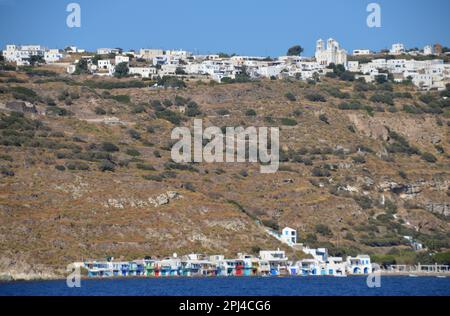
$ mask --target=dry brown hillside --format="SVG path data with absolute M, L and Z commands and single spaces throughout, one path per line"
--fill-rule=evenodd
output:
M 147 81 L 131 79 L 94 79 L 86 77 L 64 77 L 51 73 L 3 72 L 0 78 L 0 271 L 62 273 L 68 263 L 84 259 L 111 256 L 130 259 L 151 255 L 194 252 L 234 254 L 238 252 L 255 252 L 260 248 L 284 248 L 297 257 L 302 255 L 286 248 L 266 233 L 265 228 L 277 229 L 287 226 L 297 229 L 303 242 L 311 246 L 326 245 L 332 254 L 364 253 L 395 256 L 399 260 L 414 261 L 417 255 L 410 248 L 403 236 L 408 235 L 425 244 L 428 252 L 444 251 L 450 248 L 449 143 L 449 92 L 423 93 L 406 84 L 388 84 L 378 85 L 324 79 L 315 84 L 291 80 L 273 80 L 234 84 L 213 84 L 186 80 L 187 87 L 182 89 L 151 89 Z M 170 161 L 171 131 L 176 126 L 192 126 L 194 117 L 203 118 L 205 126 L 281 126 L 282 165 L 276 174 L 261 174 L 258 164 L 240 163 L 206 164 L 177 164 Z

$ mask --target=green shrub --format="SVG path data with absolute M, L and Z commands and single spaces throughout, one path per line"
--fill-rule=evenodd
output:
M 311 93 L 306 95 L 306 99 L 313 102 L 326 102 L 326 98 L 322 95 L 318 93 Z
M 338 108 L 342 110 L 358 110 L 362 108 L 362 106 L 359 102 L 355 101 L 347 103 L 348 102 L 346 102 L 339 104 Z
M 106 112 L 103 108 L 99 107 L 95 107 L 95 113 L 98 115 L 106 115 Z
M 186 106 L 186 109 L 185 114 L 190 117 L 194 117 L 202 114 L 197 103 L 193 101 L 189 101 Z
M 152 165 L 143 163 L 139 163 L 135 165 L 137 166 L 136 167 L 141 170 L 151 171 L 155 171 L 156 170 Z
M 327 124 L 330 124 L 326 115 L 324 114 L 320 114 L 319 117 L 319 119 L 323 122 Z
M 103 172 L 110 171 L 110 172 L 114 172 L 115 170 L 115 166 L 112 162 L 105 160 L 106 161 L 102 161 L 99 165 L 99 170 Z
M 296 126 L 298 124 L 296 120 L 291 118 L 286 118 L 286 117 L 281 119 L 281 124 L 285 126 Z
M 2 175 L 9 177 L 14 177 L 15 175 L 14 171 L 9 169 L 5 168 L 2 167 L 0 170 Z
M 405 138 L 399 134 L 393 131 L 389 131 L 389 136 L 391 140 L 393 143 L 388 145 L 387 148 L 388 152 L 393 153 L 405 153 L 409 155 L 416 155 L 420 154 L 420 151 L 415 147 L 411 146 Z
M 247 109 L 245 112 L 245 116 L 249 116 L 248 117 L 252 116 L 256 116 L 257 114 L 255 110 L 253 109 Z
M 296 97 L 293 93 L 289 92 L 288 91 L 285 95 L 285 96 L 288 100 L 294 102 L 292 101 L 296 101 Z
M 325 90 L 330 94 L 330 95 L 336 98 L 343 99 L 348 99 L 351 97 L 349 93 L 340 91 L 338 88 L 334 87 L 330 87 Z
M 434 163 L 437 162 L 437 158 L 432 154 L 427 152 L 423 152 L 421 156 L 423 160 L 424 160 L 430 163 Z
M 328 170 L 324 168 L 320 167 L 314 167 L 312 170 L 312 175 L 315 177 L 329 177 L 331 176 L 331 172 Z
M 76 161 L 74 162 L 70 162 L 66 164 L 66 168 L 70 170 L 77 170 L 86 171 L 90 169 L 88 164 L 87 164 L 83 162 Z
M 166 120 L 170 122 L 175 125 L 179 125 L 181 123 L 182 119 L 180 115 L 179 114 L 168 109 L 164 109 L 163 111 L 156 112 L 156 116 L 157 118 Z
M 62 116 L 72 116 L 73 114 L 72 112 L 66 109 L 56 106 L 49 106 L 51 107 L 47 107 L 46 111 L 47 115 Z
M 91 80 L 87 80 L 83 82 L 85 86 L 96 89 L 116 89 L 137 88 L 143 88 L 147 86 L 144 82 L 139 80 L 123 81 L 109 81 L 101 80 L 97 81 Z
M 166 100 L 162 100 L 164 101 L 162 102 L 165 107 L 169 107 L 173 105 L 173 102 L 169 99 L 164 99 Z
M 119 151 L 119 148 L 115 145 L 113 143 L 107 142 L 103 142 L 101 146 L 104 151 L 108 152 L 112 153 L 110 152 L 115 152 Z
M 171 161 L 164 163 L 164 166 L 166 170 L 183 170 L 187 171 L 198 172 L 199 170 L 191 165 L 189 164 L 184 164 L 178 163 Z
M 331 230 L 327 225 L 321 224 L 317 224 L 315 227 L 315 231 L 323 236 L 329 237 L 333 235 L 332 231 Z
M 414 114 L 421 114 L 424 112 L 421 109 L 413 105 L 403 105 L 403 111 L 407 113 Z
M 157 84 L 166 88 L 184 88 L 187 86 L 186 85 L 184 81 L 172 76 L 164 76 L 159 80 L 158 80 Z
M 126 152 L 126 154 L 133 157 L 137 157 L 141 155 L 141 154 L 138 150 L 134 149 L 127 149 Z
M 352 157 L 352 159 L 355 163 L 362 164 L 366 163 L 366 161 L 364 157 L 359 155 L 359 156 Z
M 424 94 L 419 97 L 420 98 L 418 99 L 424 103 L 428 104 L 434 101 L 435 101 L 435 97 L 432 95 L 428 93 L 429 94 Z
M 196 192 L 196 188 L 195 187 L 192 183 L 188 182 L 184 184 L 183 187 L 187 190 L 192 192 Z
M 230 115 L 230 111 L 227 109 L 220 109 L 215 112 L 219 115 L 222 116 Z
M 277 231 L 281 228 L 280 227 L 276 220 L 272 219 L 267 219 L 269 220 L 262 220 L 262 224 L 265 226 L 274 230 Z
M 384 103 L 390 105 L 394 105 L 394 101 L 392 95 L 391 95 L 387 93 L 383 94 L 375 94 L 371 96 L 370 101 L 377 103 Z
M 55 169 L 61 171 L 65 171 L 66 169 L 66 167 L 62 165 L 57 165 L 56 164 Z
M 10 87 L 10 91 L 13 95 L 15 99 L 26 101 L 32 103 L 39 101 L 40 99 L 37 93 L 33 90 L 29 88 L 18 86 L 14 86 L 16 87 Z
M 134 140 L 138 140 L 142 138 L 141 137 L 140 133 L 133 129 L 129 129 L 128 132 L 131 138 L 136 139 Z
M 131 109 L 131 112 L 135 114 L 143 113 L 147 110 L 146 109 L 145 105 L 141 104 L 137 105 L 133 105 Z
M 129 95 L 114 95 L 110 96 L 110 98 L 117 101 L 117 102 L 124 103 L 128 104 L 131 103 L 131 100 Z
M 372 201 L 369 197 L 365 196 L 355 196 L 354 199 L 357 204 L 363 209 L 368 209 L 372 208 Z

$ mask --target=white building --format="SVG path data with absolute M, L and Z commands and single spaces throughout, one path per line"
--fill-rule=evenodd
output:
M 70 54 L 77 53 L 85 53 L 85 49 L 81 49 L 76 46 L 69 46 L 65 48 L 66 53 Z
M 353 50 L 352 55 L 355 56 L 359 56 L 370 55 L 371 53 L 371 51 L 367 49 L 355 49 L 357 50 Z
M 129 67 L 129 74 L 132 75 L 139 75 L 143 78 L 148 78 L 157 73 L 156 68 L 152 67 Z
M 390 50 L 390 54 L 395 55 L 399 55 L 405 52 L 405 49 L 404 44 L 400 43 L 395 43 L 397 44 L 393 44 Z
M 422 53 L 426 56 L 435 54 L 434 53 L 434 51 L 433 46 L 429 45 L 428 45 L 424 47 L 424 53 Z
M 154 57 L 164 55 L 164 51 L 161 49 L 140 49 L 139 57 L 145 59 L 149 60 L 153 60 Z
M 105 60 L 98 60 L 98 69 L 106 70 L 111 68 L 111 61 L 107 59 Z
M 97 50 L 97 54 L 100 55 L 117 54 L 121 53 L 120 52 L 120 49 L 114 48 L 98 48 Z
M 130 60 L 131 59 L 127 56 L 126 56 L 119 55 L 115 56 L 115 64 L 117 65 L 121 63 L 126 63 L 128 64 Z
M 25 65 L 29 64 L 28 59 L 32 56 L 40 56 L 44 57 L 45 53 L 47 49 L 39 45 L 25 45 L 21 46 L 11 45 L 6 45 L 6 49 L 2 53 L 6 61 L 10 62 L 14 62 L 18 65 Z
M 44 53 L 44 60 L 48 63 L 56 62 L 63 58 L 64 58 L 64 54 L 58 49 L 50 49 Z
M 282 231 L 281 238 L 284 242 L 290 245 L 294 245 L 297 244 L 297 234 L 296 230 L 293 229 L 288 227 L 285 227 Z
M 347 52 L 343 49 L 341 49 L 339 43 L 333 38 L 328 39 L 326 48 L 323 40 L 321 39 L 317 40 L 315 56 L 316 60 L 320 65 L 327 66 L 333 63 L 337 65 L 340 64 L 346 65 L 347 61 Z
M 357 61 L 348 61 L 347 64 L 347 70 L 351 72 L 359 72 L 360 70 L 359 66 L 359 62 Z
M 367 274 L 372 273 L 373 269 L 370 257 L 367 255 L 359 255 L 355 257 L 348 256 L 346 262 L 347 272 L 350 274 Z

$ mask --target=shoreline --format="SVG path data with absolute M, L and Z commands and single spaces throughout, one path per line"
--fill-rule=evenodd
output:
M 137 276 L 115 277 L 92 277 L 82 276 L 81 281 L 96 280 L 94 281 L 103 280 L 126 280 L 149 279 L 207 279 L 220 278 L 224 279 L 229 278 L 302 278 L 343 278 L 338 276 L 330 276 L 326 275 L 322 276 L 319 275 L 315 276 L 310 275 L 306 276 L 300 275 L 283 275 L 279 276 L 189 276 Z M 445 273 L 429 272 L 391 272 L 381 271 L 381 277 L 435 277 L 450 278 L 450 272 Z M 4 278 L 0 279 L 0 284 L 15 283 L 37 282 L 54 281 L 65 281 L 66 277 L 47 277 L 41 278 L 37 277 L 35 278 L 21 278 L 13 279 L 15 278 L 6 279 Z M 354 274 L 348 275 L 345 277 L 368 277 L 368 275 L 358 274 Z

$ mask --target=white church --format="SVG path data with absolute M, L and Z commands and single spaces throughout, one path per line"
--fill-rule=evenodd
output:
M 335 39 L 329 38 L 325 48 L 325 42 L 321 39 L 317 40 L 315 56 L 316 60 L 320 65 L 327 66 L 333 63 L 337 65 L 340 64 L 346 65 L 347 61 L 347 51 L 341 48 L 339 43 Z

